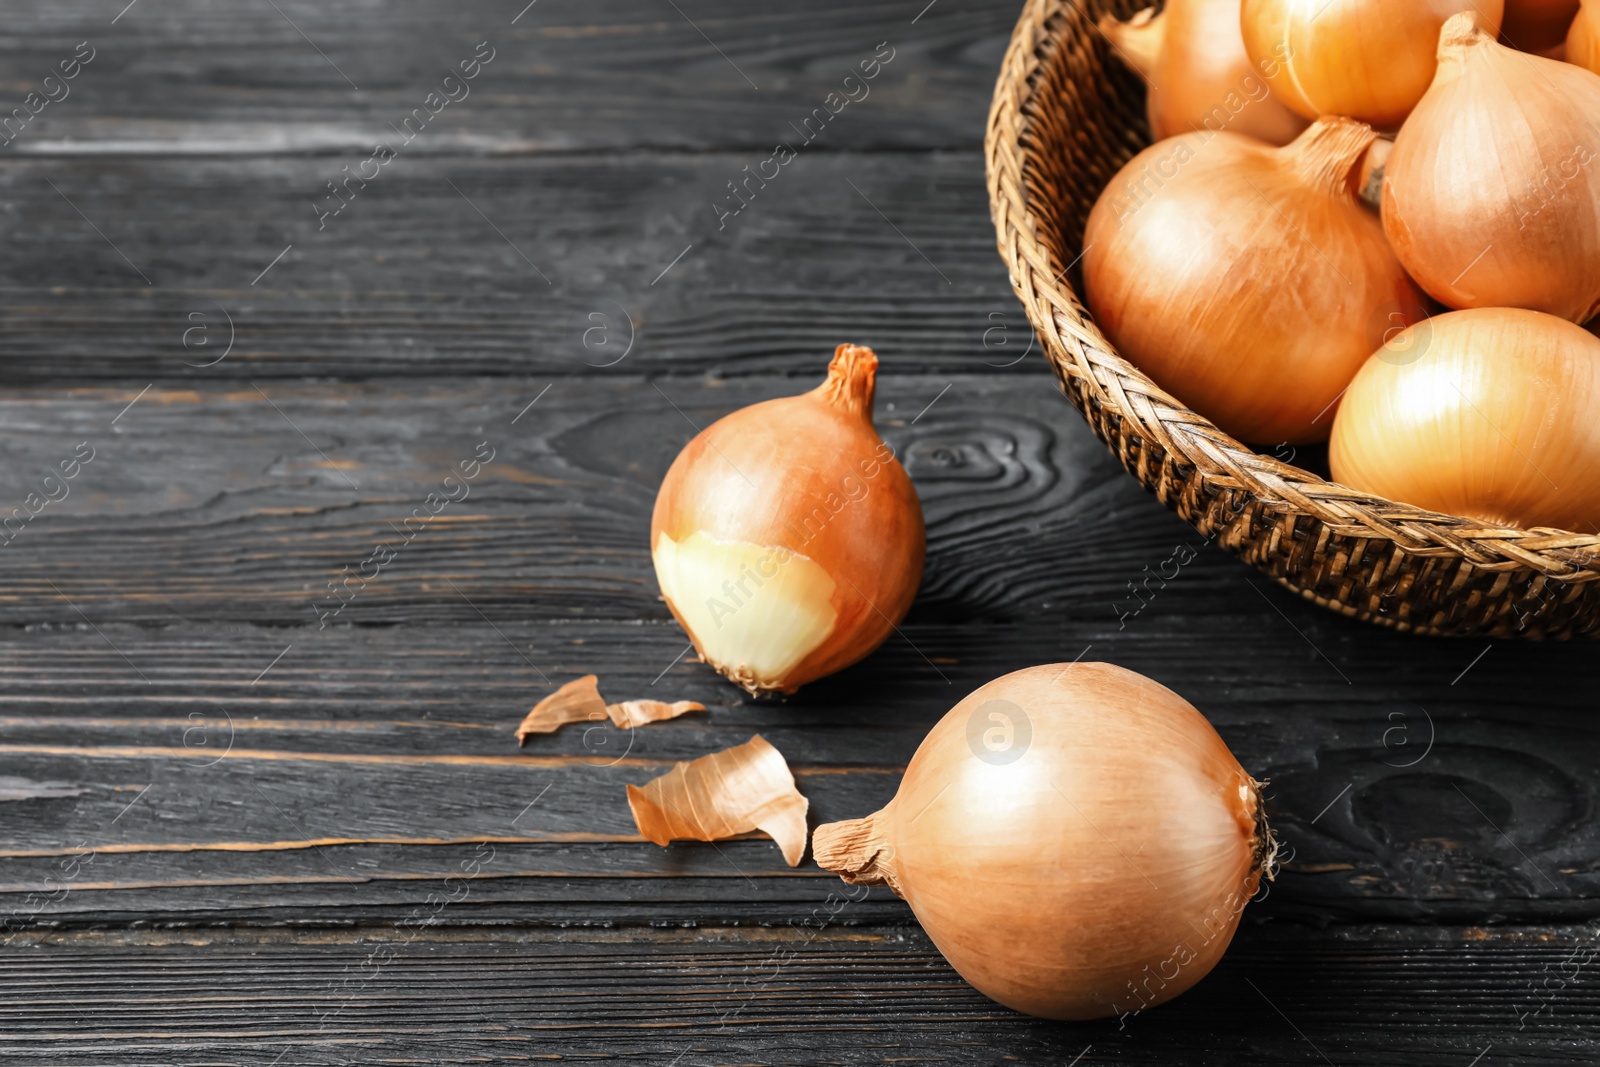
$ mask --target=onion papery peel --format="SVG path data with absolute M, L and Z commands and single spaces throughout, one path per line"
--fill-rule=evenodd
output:
M 667 720 L 692 711 L 704 711 L 704 705 L 691 701 L 664 702 L 655 700 L 636 700 L 607 705 L 598 693 L 597 676 L 590 674 L 566 683 L 533 707 L 515 731 L 520 745 L 524 744 L 529 735 L 553 732 L 563 726 L 575 722 L 599 722 L 608 719 L 618 728 L 628 729 L 653 722 Z
M 716 841 L 759 830 L 776 840 L 789 867 L 798 866 L 806 848 L 808 800 L 798 792 L 791 772 L 781 753 L 758 734 L 747 743 L 690 761 L 679 761 L 669 772 L 641 786 L 627 786 L 629 804 L 641 835 L 662 847 L 677 839 Z
M 704 705 L 697 702 L 684 700 L 672 702 L 644 699 L 605 705 L 605 712 L 617 727 L 627 729 L 653 722 L 671 719 L 692 711 L 705 711 Z

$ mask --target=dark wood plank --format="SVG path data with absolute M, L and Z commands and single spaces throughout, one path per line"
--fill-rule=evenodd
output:
M 347 904 L 383 913 L 421 900 L 474 840 L 505 838 L 513 862 L 499 896 L 508 915 L 529 915 L 552 878 L 632 877 L 631 907 L 683 916 L 680 890 L 661 877 L 711 877 L 700 919 L 752 913 L 741 877 L 795 879 L 762 840 L 728 845 L 735 869 L 709 848 L 655 851 L 632 840 L 617 791 L 682 759 L 765 733 L 801 768 L 819 820 L 855 815 L 881 804 L 927 726 L 962 694 L 1011 668 L 1091 654 L 1143 671 L 1177 688 L 1213 717 L 1251 771 L 1272 778 L 1284 832 L 1298 852 L 1282 896 L 1311 914 L 1476 920 L 1492 914 L 1579 918 L 1592 914 L 1595 735 L 1586 725 L 1597 670 L 1585 646 L 1432 642 L 1349 622 L 1294 600 L 1205 544 L 1124 477 L 1045 380 L 889 378 L 879 410 L 927 500 L 932 548 L 924 595 L 903 635 L 868 663 L 785 706 L 746 706 L 702 668 L 675 660 L 686 646 L 655 597 L 644 541 L 655 480 L 693 426 L 793 382 L 667 382 L 675 401 L 634 378 L 562 381 L 514 427 L 509 421 L 538 390 L 483 383 L 301 385 L 184 391 L 123 389 L 15 390 L 3 401 L 15 498 L 79 439 L 105 442 L 66 498 L 15 534 L 1 609 L 10 621 L 4 747 L 7 772 L 43 795 L 7 804 L 14 841 L 3 881 L 24 902 L 80 843 L 109 847 L 95 877 L 60 903 L 59 915 L 305 914 Z M 591 670 L 621 697 L 650 693 L 653 680 L 713 706 L 713 714 L 639 732 L 626 764 L 597 772 L 624 739 L 563 734 L 520 756 L 504 732 L 548 683 Z M 402 563 L 319 631 L 313 604 L 340 563 L 355 563 L 482 438 L 501 447 L 463 512 L 411 544 Z M 527 827 L 511 825 L 540 788 L 559 781 L 558 800 Z M 1145 584 L 1182 543 L 1198 547 L 1177 578 Z M 230 721 L 230 758 L 207 769 Z M 143 805 L 120 814 L 139 789 L 160 781 Z M 1531 699 L 1526 678 L 1547 679 Z
M 393 131 L 484 40 L 495 52 L 461 101 L 446 105 L 407 148 L 408 152 L 522 153 L 651 146 L 681 151 L 725 147 L 768 149 L 818 107 L 885 40 L 895 55 L 858 104 L 849 104 L 816 142 L 830 148 L 979 146 L 995 72 L 1018 9 L 1010 0 L 925 5 L 904 0 L 808 0 L 753 9 L 734 0 L 683 0 L 674 6 L 649 0 L 521 0 L 464 0 L 444 6 L 422 0 L 398 0 L 373 8 L 295 0 L 253 6 L 207 0 L 138 4 L 118 17 L 122 4 L 60 6 L 44 0 L 21 0 L 8 6 L 13 28 L 0 47 L 0 60 L 13 75 L 4 108 L 22 105 L 26 92 L 62 91 L 41 82 L 86 39 L 97 51 L 59 101 L 46 105 L 3 151 L 33 154 L 165 153 L 219 155 L 308 152 L 347 156 L 352 166 Z
M 988 1001 L 961 981 L 915 928 L 851 925 L 853 903 L 827 905 L 819 888 L 816 908 L 775 929 L 556 931 L 428 926 L 427 916 L 401 927 L 279 932 L 70 933 L 15 946 L 0 958 L 0 1047 L 9 1062 L 167 1064 L 178 1054 L 193 1062 L 313 1064 L 387 1061 L 453 1063 L 549 1058 L 660 1063 L 1052 1063 L 1404 1064 L 1443 1067 L 1501 1063 L 1567 1065 L 1584 1062 L 1600 1028 L 1600 1000 L 1588 971 L 1595 949 L 1592 930 L 1351 929 L 1334 936 L 1284 924 L 1246 924 L 1220 966 L 1194 989 L 1167 1005 L 1118 1021 L 1068 1025 L 1023 1018 Z
M 672 623 L 593 622 L 315 628 L 115 624 L 13 629 L 0 640 L 0 764 L 14 799 L 1 802 L 0 908 L 33 921 L 400 918 L 488 841 L 496 852 L 473 909 L 500 920 L 731 922 L 770 919 L 829 879 L 809 862 L 790 870 L 766 839 L 659 849 L 637 840 L 624 804 L 623 783 L 646 781 L 670 764 L 763 735 L 789 757 L 816 822 L 861 815 L 884 804 L 925 731 L 963 694 L 1008 670 L 1082 655 L 1118 663 L 1173 686 L 1209 716 L 1247 769 L 1272 781 L 1270 811 L 1292 854 L 1269 902 L 1275 914 L 1327 922 L 1380 918 L 1406 922 L 1580 921 L 1597 915 L 1594 820 L 1600 741 L 1592 716 L 1595 669 L 1580 645 L 1497 644 L 1453 686 L 1481 648 L 1388 633 L 1323 614 L 1276 591 L 1257 608 L 1188 621 L 1210 595 L 1172 590 L 1176 615 L 1147 614 L 1120 631 L 1113 620 L 1042 619 L 1003 625 L 916 624 L 865 663 L 782 704 L 750 701 L 699 664 L 678 660 L 685 641 Z M 590 671 L 615 700 L 658 692 L 704 701 L 711 711 L 634 732 L 566 730 L 517 749 L 509 731 L 552 680 Z M 1531 697 L 1527 678 L 1549 680 Z M 1306 637 L 1338 659 L 1322 660 Z
M 47 505 L 6 543 L 0 621 L 167 623 L 178 617 L 314 625 L 334 599 L 327 583 L 360 570 L 378 542 L 395 545 L 398 556 L 330 624 L 581 618 L 666 619 L 648 556 L 648 522 L 659 478 L 696 429 L 747 403 L 809 389 L 821 377 L 822 356 L 806 379 L 647 381 L 636 376 L 531 381 L 207 384 L 173 387 L 17 388 L 0 397 L 0 499 L 21 507 L 44 475 L 86 442 L 95 452 L 60 503 Z M 1158 565 L 1187 532 L 1120 471 L 1045 375 L 1009 378 L 893 375 L 881 384 L 877 418 L 919 485 L 930 527 L 930 563 L 917 619 L 1015 617 L 1091 600 L 1095 617 L 1117 619 L 1113 603 L 1139 604 L 1127 588 L 1146 564 Z M 495 451 L 466 496 L 407 542 L 401 526 L 484 441 Z M 1196 585 L 1230 572 L 1221 555 L 1193 565 Z
M 727 184 L 755 157 L 731 153 L 684 156 L 643 153 L 547 158 L 397 157 L 333 217 L 326 183 L 340 168 L 329 159 L 17 160 L 0 172 L 0 200 L 10 212 L 10 253 L 0 271 L 0 374 L 10 381 L 137 377 L 186 383 L 291 376 L 534 374 L 803 373 L 844 339 L 873 345 L 886 358 L 885 372 L 1038 374 L 1042 361 L 1006 279 L 986 211 L 981 158 L 965 153 L 801 154 L 734 218 Z

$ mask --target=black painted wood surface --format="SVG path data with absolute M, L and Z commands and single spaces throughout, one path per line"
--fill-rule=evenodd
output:
M 63 459 L 80 460 L 68 493 L 12 527 L 0 553 L 0 1053 L 7 1063 L 451 1063 L 564 1057 L 654 1063 L 1592 1063 L 1600 1024 L 1596 976 L 1599 663 L 1588 645 L 1438 641 L 1356 624 L 1304 603 L 1205 543 L 1126 477 L 1054 389 L 994 255 L 979 154 L 983 115 L 1015 5 L 989 2 L 751 5 L 728 2 L 227 4 L 193 0 L 63 6 L 12 4 L 0 51 L 16 103 L 84 39 L 95 57 L 1 152 L 0 195 L 10 252 L 0 270 L 0 515 L 22 506 Z M 760 732 L 788 756 L 816 824 L 880 807 L 925 731 L 959 697 L 1006 670 L 1083 655 L 1145 672 L 1195 702 L 1258 778 L 1292 857 L 1216 972 L 1185 997 L 1126 1022 L 1067 1027 L 1015 1016 L 965 987 L 889 893 L 863 893 L 820 928 L 816 913 L 843 885 L 808 861 L 791 870 L 766 838 L 658 849 L 635 834 L 622 787 Z M 646 541 L 656 482 L 695 429 L 745 404 L 809 387 L 841 340 L 872 344 L 884 359 L 876 417 L 915 479 L 929 522 L 928 574 L 904 630 L 866 662 L 781 703 L 751 701 L 695 662 L 656 592 Z M 709 711 L 638 731 L 563 731 L 518 750 L 510 730 L 553 684 L 593 671 L 607 696 L 695 698 Z M 318 231 L 318 195 L 485 39 L 495 56 L 474 82 Z M 734 181 L 884 41 L 895 58 L 737 217 L 718 218 Z M 481 477 L 334 617 L 326 585 L 385 539 L 481 441 L 495 450 Z

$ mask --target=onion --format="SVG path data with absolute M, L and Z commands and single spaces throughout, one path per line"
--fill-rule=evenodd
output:
M 1336 481 L 1374 495 L 1499 526 L 1544 527 L 1591 532 L 1600 520 L 1600 338 L 1564 320 L 1534 311 L 1495 308 L 1450 312 L 1414 326 L 1392 338 L 1357 374 L 1339 408 L 1330 445 L 1330 468 Z
M 877 359 L 868 347 L 839 345 L 824 384 L 806 394 L 758 403 L 728 415 L 697 435 L 674 461 L 659 490 L 652 519 L 652 556 L 663 597 L 704 660 L 749 692 L 794 692 L 799 686 L 856 662 L 877 647 L 903 618 L 918 588 L 925 554 L 924 522 L 915 489 L 890 447 L 877 435 L 871 420 Z
M 1452 308 L 1519 307 L 1544 311 L 1581 323 L 1600 309 L 1600 175 L 1596 174 L 1595 116 L 1600 116 L 1600 76 L 1573 65 L 1520 53 L 1498 44 L 1470 12 L 1451 18 L 1440 34 L 1436 80 L 1398 135 L 1387 166 L 1382 211 L 1385 231 L 1402 263 L 1429 293 Z
M 1087 220 L 1083 266 L 1087 300 L 1100 328 L 1125 356 L 1186 404 L 1237 438 L 1261 442 L 1308 442 L 1328 437 L 1330 407 L 1386 332 L 1424 317 L 1423 298 L 1394 257 L 1377 219 L 1356 197 L 1362 158 L 1375 136 L 1368 127 L 1343 118 L 1320 119 L 1288 147 L 1274 148 L 1235 134 L 1190 134 L 1158 143 L 1136 156 L 1106 187 Z
M 1243 0 L 1241 27 L 1248 54 L 1256 62 L 1283 55 L 1281 72 L 1272 81 L 1273 92 L 1288 106 L 1308 118 L 1326 114 L 1345 115 L 1391 130 L 1403 121 L 1427 89 L 1434 75 L 1436 43 L 1441 25 L 1456 12 L 1479 10 L 1494 30 L 1498 30 L 1504 8 L 1503 0 Z
M 887 886 L 907 901 L 932 940 L 963 978 L 1000 1004 L 1044 1018 L 1077 1020 L 1131 1013 L 1179 995 L 1203 977 L 1221 957 L 1264 871 L 1270 873 L 1276 846 L 1262 814 L 1260 786 L 1243 770 L 1202 714 L 1155 681 L 1107 663 L 1041 665 L 1006 675 L 975 690 L 943 717 L 918 748 L 891 803 L 870 817 L 818 827 L 812 840 L 816 861 L 852 883 Z
M 1239 27 L 1240 0 L 1170 0 L 1159 14 L 1149 7 L 1124 23 L 1107 14 L 1098 25 L 1117 52 L 1148 84 L 1147 110 L 1152 136 L 1158 140 L 1189 131 L 1226 129 L 1277 145 L 1289 143 L 1308 123 L 1271 96 L 1267 79 L 1277 71 L 1277 60 L 1269 58 L 1258 72 L 1245 51 Z
M 1571 25 L 1565 42 L 1565 60 L 1600 75 L 1600 9 L 1595 0 L 1585 0 Z
M 1525 52 L 1544 53 L 1560 45 L 1564 40 L 1579 8 L 1579 0 L 1504 0 L 1505 11 L 1499 39 L 1509 46 Z

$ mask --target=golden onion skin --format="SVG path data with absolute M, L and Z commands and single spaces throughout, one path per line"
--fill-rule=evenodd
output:
M 1272 82 L 1273 93 L 1292 109 L 1311 119 L 1323 115 L 1344 115 L 1387 130 L 1398 128 L 1427 90 L 1434 76 L 1437 37 L 1445 20 L 1462 11 L 1479 11 L 1493 31 L 1499 30 L 1505 0 L 1244 0 L 1240 25 L 1248 54 L 1257 63 L 1282 56 L 1282 70 Z
M 1150 146 L 1113 178 L 1089 214 L 1082 267 L 1087 301 L 1097 324 L 1119 352 L 1185 404 L 1240 440 L 1269 444 L 1321 441 L 1331 429 L 1332 405 L 1385 333 L 1425 317 L 1424 297 L 1394 257 L 1377 218 L 1358 199 L 1361 162 L 1375 137 L 1368 127 L 1345 119 L 1324 117 L 1288 146 L 1277 149 L 1235 134 L 1190 134 Z
M 1334 480 L 1376 496 L 1500 526 L 1547 527 L 1586 533 L 1600 532 L 1600 348 L 1600 338 L 1561 318 L 1529 310 L 1496 308 L 1451 312 L 1411 327 L 1374 354 L 1354 379 L 1337 413 L 1328 457 Z
M 1584 0 L 1579 12 L 1571 24 L 1566 38 L 1564 54 L 1565 61 L 1600 75 L 1600 0 Z
M 1047 1019 L 1082 1020 L 1136 1012 L 1177 996 L 1202 978 L 1222 956 L 1272 854 L 1257 787 L 1201 713 L 1164 686 L 1130 671 L 1104 663 L 1045 664 L 1008 674 L 974 691 L 941 719 L 918 748 L 891 803 L 872 817 L 818 828 L 813 841 L 817 861 L 853 883 L 888 885 L 905 898 L 935 944 L 965 980 L 1002 1005 Z
M 1276 146 L 1290 143 L 1309 123 L 1271 95 L 1270 78 L 1277 70 L 1276 60 L 1267 59 L 1259 70 L 1245 51 L 1239 23 L 1241 0 L 1169 0 L 1159 13 L 1149 7 L 1123 23 L 1108 14 L 1099 25 L 1117 56 L 1135 70 L 1147 82 L 1147 114 L 1154 140 L 1198 130 L 1223 131 L 1247 135 Z
M 919 585 L 925 554 L 924 518 L 911 478 L 872 425 L 877 357 L 864 346 L 840 345 L 822 385 L 804 394 L 765 401 L 733 412 L 699 432 L 675 459 L 659 488 L 650 527 L 652 558 L 664 599 L 704 660 L 747 691 L 792 693 L 802 685 L 858 661 L 882 643 L 908 611 Z
M 1593 132 L 1600 113 L 1600 76 L 1575 65 L 1517 52 L 1500 45 L 1469 13 L 1452 19 L 1441 33 L 1437 79 L 1398 135 L 1387 165 L 1382 197 L 1383 227 L 1398 257 L 1422 288 L 1451 308 L 1518 307 L 1550 313 L 1575 322 L 1585 322 L 1600 309 L 1600 149 Z

